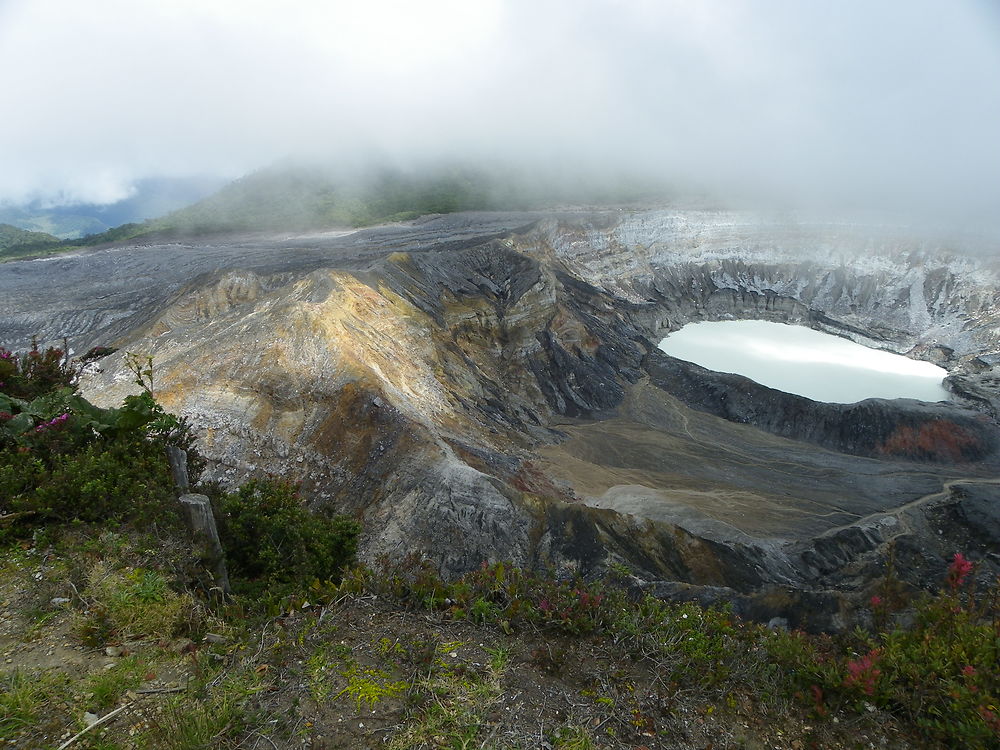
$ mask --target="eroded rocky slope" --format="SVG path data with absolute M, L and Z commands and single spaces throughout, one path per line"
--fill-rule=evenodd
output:
M 637 582 L 669 595 L 731 599 L 746 612 L 821 627 L 842 626 L 891 551 L 903 576 L 918 584 L 948 554 L 962 548 L 996 565 L 998 548 L 998 268 L 982 257 L 886 230 L 766 219 L 757 215 L 700 211 L 611 212 L 558 215 L 460 215 L 349 235 L 286 239 L 261 237 L 147 248 L 116 248 L 59 260 L 0 266 L 0 290 L 6 291 L 0 339 L 18 345 L 33 331 L 51 339 L 67 334 L 79 348 L 102 342 L 155 357 L 157 396 L 200 426 L 213 477 L 233 481 L 262 470 L 303 478 L 318 508 L 348 509 L 364 518 L 368 559 L 417 553 L 454 575 L 495 559 L 595 576 L 616 562 L 631 568 Z M 655 347 L 665 333 L 695 319 L 759 318 L 804 324 L 943 364 L 956 401 L 944 404 L 870 400 L 854 406 L 820 404 L 669 358 Z M 130 375 L 116 354 L 86 384 L 92 398 L 115 403 L 130 388 Z M 57 300 L 38 306 L 28 292 L 53 271 L 68 280 Z

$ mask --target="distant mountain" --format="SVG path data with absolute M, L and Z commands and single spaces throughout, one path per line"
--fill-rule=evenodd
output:
M 237 180 L 207 198 L 145 225 L 144 230 L 197 234 L 225 231 L 254 230 L 296 230 L 338 226 L 362 226 L 409 219 L 422 215 L 470 210 L 512 210 L 538 208 L 564 203 L 612 203 L 649 197 L 654 191 L 649 186 L 630 179 L 554 179 L 550 176 L 498 168 L 441 167 L 419 171 L 377 168 L 364 171 L 339 172 L 331 168 L 295 166 L 283 164 L 257 171 Z
M 0 208 L 0 219 L 24 228 L 40 228 L 66 240 L 64 248 L 118 242 L 144 237 L 174 237 L 238 231 L 296 231 L 336 227 L 355 227 L 411 219 L 422 215 L 474 210 L 521 210 L 567 205 L 602 205 L 640 202 L 649 198 L 663 198 L 663 189 L 626 176 L 613 177 L 582 174 L 554 176 L 554 172 L 461 166 L 437 167 L 417 171 L 374 167 L 345 169 L 282 163 L 241 177 L 191 204 L 155 218 L 158 210 L 208 186 L 212 181 L 145 180 L 132 198 L 110 206 L 54 208 L 25 219 L 24 208 L 17 221 L 4 217 L 14 215 Z
M 134 223 L 156 218 L 201 199 L 218 189 L 225 181 L 219 178 L 202 176 L 183 178 L 155 178 L 140 180 L 135 185 L 133 194 L 127 199 L 108 205 L 87 204 L 51 205 L 36 202 L 20 206 L 0 206 L 0 221 L 26 230 L 47 233 L 61 239 L 75 239 L 103 232 L 127 223 Z
M 0 223 L 0 259 L 6 259 L 34 253 L 61 244 L 59 238 L 47 233 L 28 231 L 6 223 Z
M 28 231 L 46 233 L 61 239 L 72 239 L 108 229 L 106 224 L 95 217 L 86 213 L 89 207 L 85 206 L 64 207 L 42 207 L 33 204 L 26 206 L 0 206 L 0 221 Z

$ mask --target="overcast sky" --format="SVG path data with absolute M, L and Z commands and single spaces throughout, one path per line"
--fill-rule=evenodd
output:
M 1000 4 L 989 0 L 858 0 L 627 0 L 408 0 L 300 1 L 238 0 L 0 0 L 0 202 L 35 198 L 108 202 L 124 197 L 138 177 L 205 174 L 238 175 L 291 155 L 316 152 L 334 158 L 366 152 L 397 160 L 449 157 L 639 169 L 683 187 L 774 196 L 932 204 L 1000 210 Z

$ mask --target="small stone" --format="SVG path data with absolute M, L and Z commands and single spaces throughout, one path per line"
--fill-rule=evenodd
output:
M 63 597 L 55 597 L 50 600 L 50 604 L 54 606 L 61 606 L 67 604 L 71 601 L 69 598 Z
M 119 657 L 123 655 L 124 651 L 123 647 L 115 646 L 107 646 L 105 650 L 106 655 L 110 657 Z
M 170 643 L 169 650 L 178 654 L 188 653 L 194 651 L 196 647 L 193 641 L 187 638 L 180 638 Z
M 213 633 L 206 633 L 204 637 L 204 641 L 215 644 L 220 644 L 224 643 L 228 640 L 225 636 Z
M 85 725 L 89 727 L 96 723 L 99 719 L 98 715 L 91 712 L 84 712 L 83 718 Z

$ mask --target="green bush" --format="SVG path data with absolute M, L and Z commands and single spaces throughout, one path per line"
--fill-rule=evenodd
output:
M 5 536 L 23 534 L 42 523 L 76 521 L 123 521 L 176 523 L 178 516 L 165 448 L 173 444 L 189 451 L 189 466 L 196 477 L 203 463 L 192 448 L 193 434 L 187 423 L 165 412 L 153 397 L 146 383 L 151 383 L 151 363 L 137 373 L 137 382 L 144 387 L 143 393 L 127 396 L 120 408 L 103 410 L 76 393 L 76 370 L 56 348 L 41 353 L 36 348 L 25 354 L 15 354 L 0 348 L 0 515 L 7 516 L 0 533 Z
M 0 391 L 20 399 L 31 399 L 60 387 L 75 387 L 80 370 L 70 362 L 63 350 L 50 348 L 41 353 L 35 344 L 30 352 L 19 354 L 0 347 Z
M 926 734 L 956 747 L 981 748 L 1000 746 L 1000 580 L 984 593 L 977 594 L 974 583 L 965 581 L 975 568 L 962 554 L 956 553 L 947 573 L 946 584 L 938 594 L 923 597 L 915 606 L 915 621 L 909 628 L 898 627 L 875 634 L 867 643 L 867 652 L 848 662 L 844 686 L 853 699 L 870 702 L 902 715 L 916 724 Z M 881 604 L 877 597 L 872 606 Z
M 218 524 L 231 575 L 257 587 L 275 587 L 282 588 L 315 581 L 339 580 L 342 570 L 354 561 L 360 527 L 356 522 L 346 517 L 324 517 L 311 513 L 303 506 L 295 485 L 280 479 L 252 480 L 233 493 L 224 495 L 218 505 Z
M 122 438 L 113 441 L 94 443 L 75 453 L 55 455 L 47 469 L 39 473 L 33 490 L 13 499 L 11 503 L 13 511 L 29 510 L 46 520 L 61 522 L 76 520 L 91 522 L 106 520 L 153 522 L 161 519 L 168 522 L 177 521 L 176 504 L 168 465 L 161 446 L 142 439 Z

